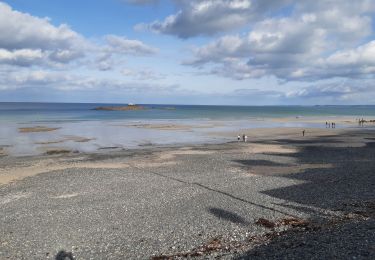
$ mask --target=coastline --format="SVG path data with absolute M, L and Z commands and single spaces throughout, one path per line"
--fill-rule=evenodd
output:
M 9 183 L 46 172 L 57 170 L 62 170 L 72 168 L 101 168 L 116 169 L 116 167 L 127 167 L 124 163 L 118 164 L 105 161 L 101 163 L 90 163 L 84 162 L 90 158 L 101 158 L 134 157 L 144 165 L 166 165 L 171 164 L 170 159 L 177 155 L 189 154 L 189 151 L 194 154 L 193 150 L 209 150 L 213 147 L 218 146 L 245 145 L 250 146 L 243 150 L 244 153 L 276 153 L 285 154 L 298 152 L 293 148 L 286 148 L 280 145 L 275 144 L 276 140 L 291 139 L 298 141 L 327 137 L 338 138 L 343 134 L 349 131 L 355 133 L 367 132 L 371 133 L 373 130 L 360 128 L 350 129 L 303 128 L 306 136 L 302 136 L 302 128 L 288 127 L 282 128 L 255 128 L 240 129 L 236 131 L 210 132 L 206 134 L 218 137 L 223 137 L 215 142 L 199 143 L 176 143 L 161 145 L 149 144 L 127 149 L 120 149 L 120 147 L 105 147 L 96 151 L 84 152 L 73 151 L 59 147 L 50 146 L 41 154 L 21 156 L 13 156 L 6 153 L 4 148 L 0 149 L 0 185 Z M 237 133 L 246 134 L 249 140 L 245 143 L 241 140 L 240 142 L 236 141 Z M 72 136 L 71 139 L 79 143 L 84 143 L 90 140 L 82 137 Z M 54 145 L 59 142 L 47 142 L 42 144 Z M 261 145 L 260 142 L 270 142 L 266 145 Z M 148 158 L 143 158 L 146 153 Z M 346 142 L 343 146 L 348 146 Z

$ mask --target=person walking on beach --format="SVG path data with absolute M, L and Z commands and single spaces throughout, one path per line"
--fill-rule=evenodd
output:
M 245 141 L 246 143 L 248 138 L 246 134 L 245 137 L 244 141 Z
M 328 128 L 328 122 L 326 120 L 326 128 Z
M 303 136 L 305 136 L 305 130 L 303 130 L 302 133 Z
M 239 133 L 237 137 L 238 142 L 239 142 L 241 138 Z
M 244 143 L 245 141 L 245 134 L 243 134 L 242 139 Z

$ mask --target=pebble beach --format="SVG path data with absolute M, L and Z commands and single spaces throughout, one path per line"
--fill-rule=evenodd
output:
M 151 147 L 122 151 L 105 151 L 94 153 L 69 153 L 20 157 L 10 156 L 0 156 L 0 259 L 172 259 L 189 258 L 252 259 L 309 258 L 374 259 L 375 223 L 374 219 L 375 201 L 374 187 L 375 151 L 373 129 L 342 129 L 335 131 L 324 129 L 306 129 L 306 136 L 302 137 L 299 128 L 248 132 L 248 143 L 233 141 L 216 144 L 200 144 L 179 146 Z

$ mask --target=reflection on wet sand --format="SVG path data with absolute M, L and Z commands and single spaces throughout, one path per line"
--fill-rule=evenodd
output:
M 12 156 L 24 156 L 45 154 L 48 150 L 65 150 L 82 152 L 86 153 L 117 149 L 132 149 L 142 147 L 149 147 L 169 145 L 178 145 L 227 142 L 235 139 L 238 134 L 247 134 L 250 143 L 256 137 L 273 138 L 281 135 L 287 137 L 294 137 L 301 134 L 301 126 L 302 119 L 288 121 L 289 123 L 279 123 L 269 119 L 260 121 L 256 119 L 250 120 L 208 120 L 147 120 L 133 121 L 129 120 L 97 121 L 50 123 L 43 126 L 31 126 L 19 128 L 20 123 L 1 126 L 3 139 L 0 138 L 0 145 L 12 145 L 6 149 L 6 153 Z M 331 134 L 332 129 L 326 129 L 324 125 L 318 124 L 314 125 L 303 125 L 303 129 L 306 129 L 306 135 L 326 135 Z M 334 129 L 335 133 L 343 129 Z M 49 154 L 61 152 L 50 151 Z M 258 149 L 256 146 L 250 149 Z
M 47 141 L 43 141 L 35 142 L 35 144 L 42 145 L 54 144 L 61 143 L 68 141 L 73 141 L 79 143 L 85 143 L 96 139 L 94 138 L 89 138 L 78 136 L 65 136 L 65 138 L 63 139 L 53 140 Z

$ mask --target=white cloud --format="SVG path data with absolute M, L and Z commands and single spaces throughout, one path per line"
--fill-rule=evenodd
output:
M 252 86 L 264 80 L 242 82 L 222 81 L 213 77 L 205 77 L 207 85 L 213 85 L 205 90 L 206 95 L 203 100 L 215 96 L 215 84 L 209 82 L 218 82 L 218 89 L 223 89 L 227 82 L 231 85 L 230 89 L 239 86 L 236 91 L 224 93 L 221 97 L 225 100 L 226 94 L 235 100 L 265 97 L 270 103 L 306 100 L 340 101 L 368 99 L 366 93 L 375 98 L 373 82 L 375 73 L 375 41 L 373 37 L 373 17 L 375 10 L 375 0 L 320 0 L 316 1 L 266 0 L 171 0 L 178 10 L 168 17 L 143 26 L 159 33 L 172 35 L 181 38 L 220 35 L 204 45 L 195 47 L 191 56 L 184 64 L 191 66 L 200 73 L 224 77 L 238 80 L 262 78 L 267 82 L 272 81 L 274 85 L 259 89 Z M 145 42 L 116 35 L 101 36 L 96 42 L 87 39 L 65 24 L 55 25 L 47 18 L 40 18 L 14 10 L 5 3 L 0 3 L 0 88 L 10 90 L 17 89 L 21 92 L 27 88 L 59 90 L 95 91 L 102 93 L 119 90 L 142 95 L 165 93 L 174 94 L 177 86 L 156 84 L 157 80 L 164 82 L 175 80 L 175 74 L 166 80 L 166 76 L 156 71 L 158 64 L 144 64 L 143 58 L 157 54 L 159 50 Z M 128 0 L 133 4 L 149 4 L 159 2 L 156 0 Z M 350 84 L 323 83 L 330 80 L 338 82 L 338 78 L 350 78 Z M 181 73 L 180 68 L 172 68 L 174 61 L 161 64 L 175 73 Z M 200 83 L 186 75 L 186 85 Z M 300 81 L 291 85 L 278 83 L 288 81 Z M 267 90 L 269 88 L 275 89 L 277 84 L 281 91 Z M 185 100 L 184 95 L 188 93 L 182 91 L 178 93 Z M 306 82 L 317 81 L 305 88 Z M 157 57 L 151 60 L 165 62 Z M 208 38 L 199 38 L 200 43 Z M 223 35 L 229 31 L 235 31 L 228 35 Z M 175 48 L 170 53 L 177 53 Z M 281 89 L 289 89 L 283 93 Z M 249 83 L 249 89 L 244 88 Z
M 11 71 L 6 73 L 6 76 L 0 72 L 0 90 L 11 90 L 24 89 L 36 87 L 40 89 L 45 88 L 60 90 L 77 90 L 90 91 L 88 90 L 103 91 L 116 90 L 127 91 L 133 93 L 152 93 L 173 92 L 179 88 L 175 85 L 167 85 L 145 82 L 141 83 L 134 81 L 124 79 L 102 78 L 91 76 L 86 76 L 71 72 L 60 71 L 54 72 L 46 70 L 23 70 L 21 71 Z
M 104 44 L 98 44 L 91 42 L 64 24 L 57 26 L 52 25 L 48 18 L 41 18 L 14 10 L 7 4 L 0 2 L 0 64 L 19 66 L 60 67 L 79 60 L 81 65 L 91 65 L 95 59 L 95 66 L 100 70 L 110 70 L 117 63 L 113 60 L 119 57 L 128 55 L 137 56 L 145 56 L 155 54 L 157 49 L 147 45 L 140 41 L 114 35 L 106 35 Z M 113 54 L 116 54 L 116 58 L 112 58 Z M 87 58 L 82 60 L 83 56 Z
M 202 69 L 209 68 L 207 72 L 236 79 L 257 78 L 267 76 L 274 76 L 284 80 L 314 80 L 333 77 L 347 77 L 360 74 L 370 76 L 374 71 L 374 46 L 372 42 L 357 47 L 367 37 L 371 35 L 371 24 L 372 20 L 368 15 L 369 10 L 375 10 L 370 8 L 369 1 L 361 0 L 353 3 L 346 1 L 341 1 L 342 5 L 332 5 L 338 1 L 326 1 L 324 8 L 319 9 L 320 5 L 311 4 L 306 6 L 301 3 L 297 4 L 291 16 L 285 17 L 269 18 L 253 24 L 252 29 L 245 35 L 230 35 L 224 36 L 206 45 L 193 49 L 194 57 L 182 63 Z
M 14 10 L 7 4 L 0 2 L 0 47 L 3 51 L 3 56 L 6 50 L 12 53 L 14 64 L 17 65 L 17 60 L 21 60 L 20 56 L 28 55 L 30 63 L 33 55 L 39 62 L 42 57 L 52 62 L 68 62 L 83 56 L 82 49 L 85 42 L 82 36 L 70 29 L 67 25 L 63 24 L 57 27 L 51 24 L 48 18 L 39 18 L 26 13 L 19 12 Z M 10 60 L 3 60 L 8 64 Z
M 159 51 L 157 49 L 142 42 L 143 41 L 129 39 L 120 36 L 114 35 L 106 35 L 104 38 L 105 42 L 104 44 L 100 44 L 95 47 L 93 51 L 95 53 L 94 62 L 94 67 L 101 71 L 106 71 L 113 70 L 115 67 L 122 66 L 124 62 L 124 57 L 133 56 L 150 56 L 154 55 Z
M 265 13 L 279 8 L 289 2 L 288 0 L 271 0 L 267 1 L 257 0 L 252 1 L 250 0 L 182 0 L 175 1 L 180 8 L 178 12 L 165 18 L 163 21 L 155 21 L 150 24 L 139 24 L 134 28 L 139 29 L 149 29 L 155 32 L 174 35 L 183 38 L 188 38 L 200 35 L 210 35 L 244 26 L 249 22 L 256 19 Z
M 44 56 L 43 52 L 39 49 L 20 49 L 12 51 L 11 51 L 4 49 L 0 49 L 0 64 L 5 64 L 23 66 L 29 66 L 39 62 L 41 62 L 44 57 Z
M 126 68 L 126 69 L 121 70 L 121 72 L 124 76 L 132 78 L 132 79 L 146 81 L 153 80 L 157 80 L 164 79 L 165 77 L 165 75 L 154 71 L 151 69 L 141 69 L 137 70 L 131 69 Z
M 140 56 L 149 55 L 157 53 L 157 49 L 147 45 L 142 42 L 138 40 L 134 40 L 128 39 L 127 38 L 114 35 L 109 35 L 105 36 L 108 47 L 107 45 L 107 52 L 124 54 Z
M 367 80 L 351 80 L 349 81 L 345 81 L 330 83 L 315 84 L 296 90 L 287 92 L 285 97 L 286 99 L 320 100 L 320 103 L 324 103 L 325 101 L 329 100 L 335 103 L 339 102 L 340 103 L 348 101 L 351 102 L 360 102 L 368 99 L 365 97 L 375 96 L 375 90 L 372 82 Z
M 375 66 L 375 40 L 369 42 L 354 49 L 348 50 L 338 51 L 329 56 L 325 61 L 326 61 L 327 66 L 338 67 L 344 67 L 349 66 L 351 67 L 355 65 L 361 67 L 361 68 L 369 66 Z
M 64 84 L 74 79 L 66 73 L 58 72 L 54 72 L 43 70 L 35 70 L 31 71 L 27 71 L 17 71 L 7 72 L 6 76 L 0 74 L 0 88 L 4 90 L 5 89 L 16 89 L 24 87 L 33 87 L 31 86 L 43 87 L 47 86 L 53 88 L 57 84 Z

